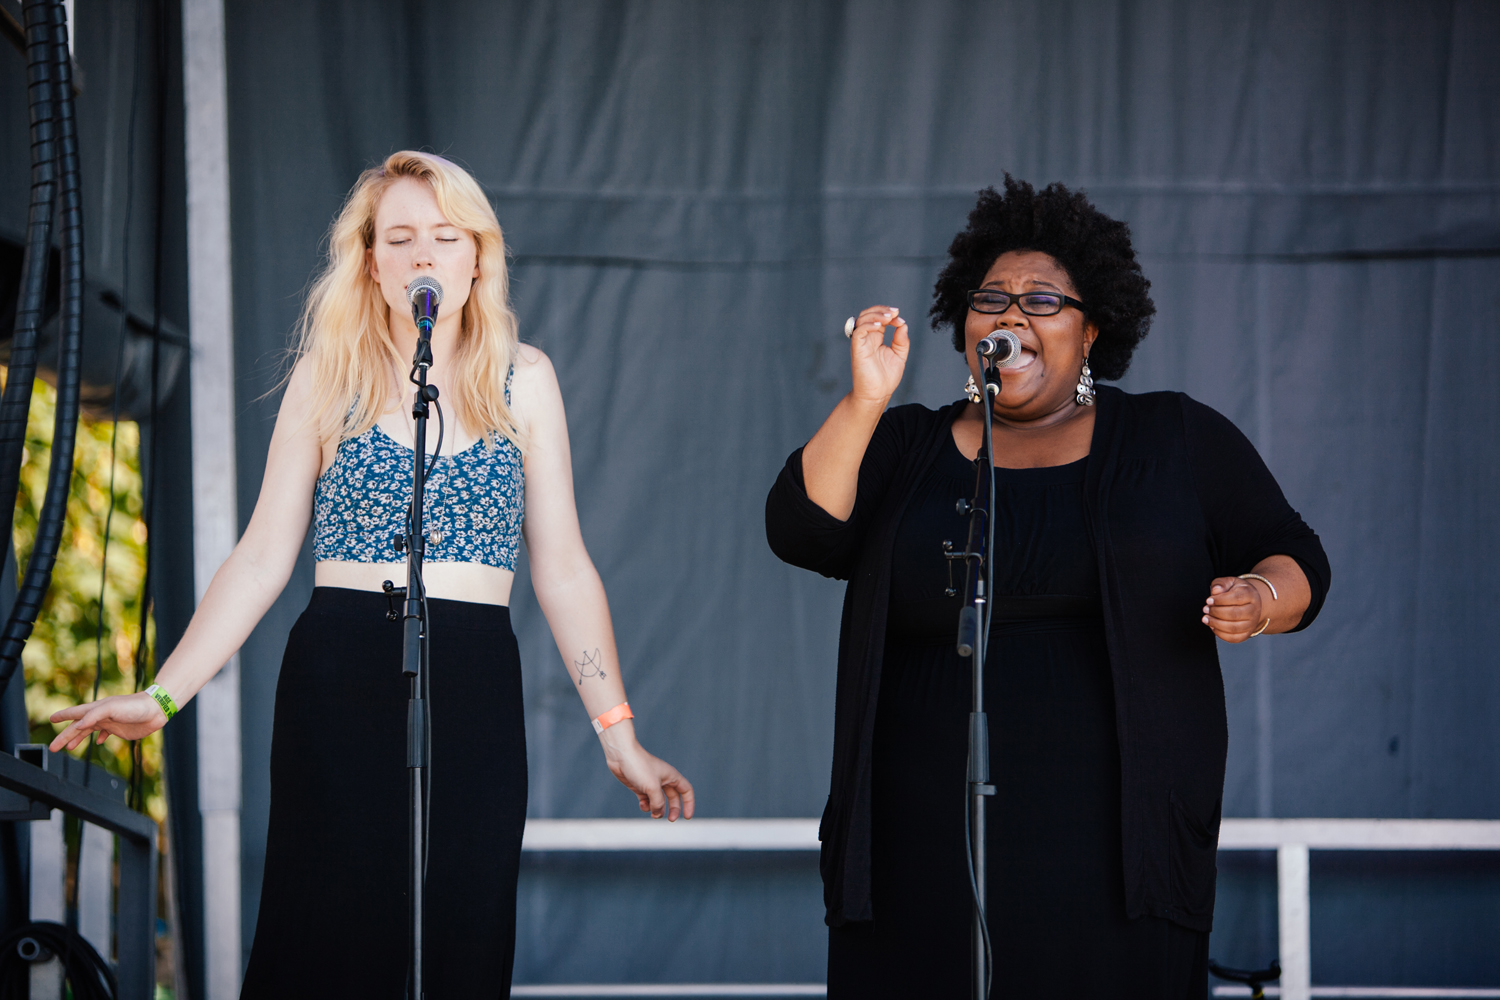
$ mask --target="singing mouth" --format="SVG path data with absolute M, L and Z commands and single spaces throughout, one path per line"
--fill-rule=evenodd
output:
M 1023 347 L 1020 357 L 1016 363 L 1007 367 L 1000 369 L 1003 372 L 1011 372 L 1023 370 L 1029 368 L 1035 361 L 1037 357 L 1036 353 L 1028 348 Z

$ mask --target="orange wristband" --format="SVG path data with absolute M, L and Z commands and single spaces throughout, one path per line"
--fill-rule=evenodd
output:
M 605 729 L 625 719 L 633 719 L 633 714 L 627 701 L 592 719 L 592 723 L 596 733 L 602 734 Z

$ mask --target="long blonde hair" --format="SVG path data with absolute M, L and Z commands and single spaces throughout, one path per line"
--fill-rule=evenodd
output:
M 399 178 L 419 179 L 433 190 L 439 209 L 450 223 L 473 234 L 479 272 L 463 310 L 458 341 L 444 399 L 462 427 L 492 443 L 498 434 L 524 449 L 524 437 L 508 405 L 504 385 L 518 350 L 518 324 L 509 302 L 504 236 L 493 208 L 473 176 L 455 164 L 431 153 L 401 151 L 391 154 L 380 167 L 363 171 L 329 230 L 327 263 L 313 284 L 297 328 L 296 357 L 309 365 L 318 407 L 313 416 L 323 440 L 356 436 L 368 430 L 393 402 L 392 370 L 404 377 L 411 360 L 400 356 L 389 330 L 388 305 L 368 271 L 367 252 L 373 246 L 375 214 L 383 193 Z

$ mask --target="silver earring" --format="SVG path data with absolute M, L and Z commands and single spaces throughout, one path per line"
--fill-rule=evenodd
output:
M 1081 373 L 1076 390 L 1076 404 L 1084 406 L 1092 406 L 1095 402 L 1094 380 L 1092 378 L 1086 355 L 1083 360 Z
M 965 394 L 971 403 L 981 403 L 983 398 L 972 374 L 970 374 L 964 389 Z

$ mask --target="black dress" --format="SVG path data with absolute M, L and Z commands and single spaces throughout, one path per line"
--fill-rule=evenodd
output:
M 992 777 L 999 790 L 988 813 L 989 921 L 995 960 L 993 996 L 1006 998 L 1081 997 L 1200 998 L 1205 995 L 1208 935 L 1156 917 L 1127 919 L 1121 842 L 1121 775 L 1110 666 L 1103 626 L 1096 553 L 1085 516 L 1085 459 L 1062 467 L 997 471 L 995 605 L 986 670 Z M 971 899 L 963 838 L 968 716 L 971 706 L 970 664 L 953 649 L 961 596 L 944 596 L 950 579 L 940 543 L 964 544 L 967 520 L 956 513 L 954 501 L 975 496 L 976 466 L 962 456 L 950 438 L 910 501 L 895 537 L 888 625 L 873 744 L 871 895 L 874 921 L 847 923 L 830 929 L 829 997 L 965 997 L 969 995 Z M 961 569 L 955 568 L 954 583 L 962 591 Z

